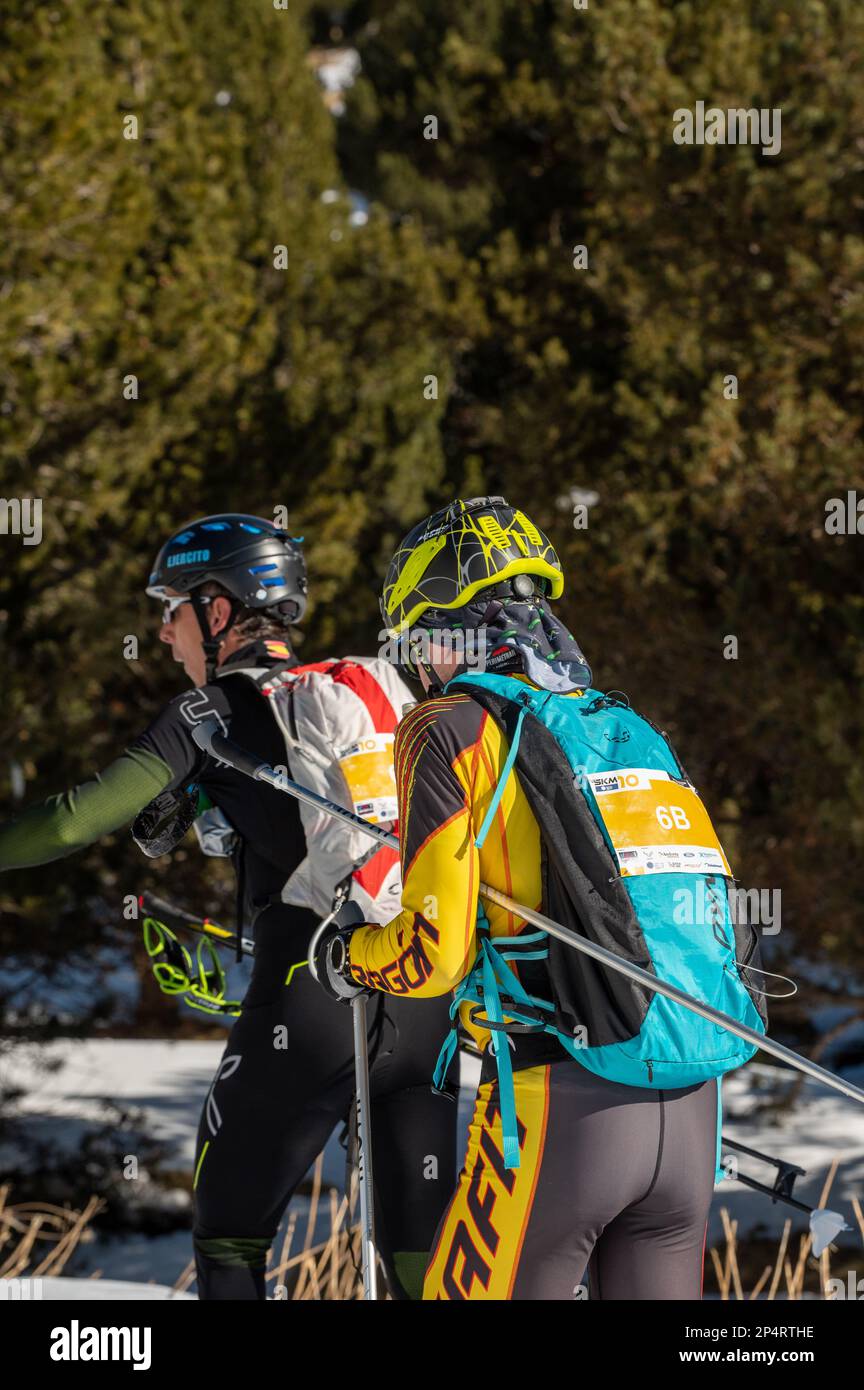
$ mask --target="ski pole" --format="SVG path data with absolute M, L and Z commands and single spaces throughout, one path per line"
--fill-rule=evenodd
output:
M 138 903 L 144 913 L 169 918 L 174 918 L 176 923 L 195 933 L 216 941 L 217 943 L 236 950 L 238 939 L 235 934 L 209 919 L 202 919 L 167 901 L 148 890 L 139 895 Z M 254 956 L 254 940 L 242 935 L 239 939 L 242 954 Z
M 373 1185 L 370 1118 L 371 1114 L 367 1025 L 367 995 L 362 992 L 351 1001 L 355 1061 L 357 1164 L 360 1199 L 362 1266 L 365 1301 L 377 1301 L 377 1254 L 374 1225 L 374 1189 Z
M 818 1258 L 839 1233 L 851 1229 L 839 1213 L 831 1209 L 808 1206 L 793 1196 L 793 1189 L 796 1178 L 806 1176 L 806 1170 L 782 1160 L 771 1157 L 737 1142 L 721 1137 L 722 1148 L 736 1151 L 775 1167 L 777 1171 L 773 1186 L 768 1185 L 739 1172 L 726 1175 L 751 1189 L 770 1197 L 773 1203 L 780 1202 L 808 1215 L 813 1254 Z
M 781 1044 L 636 965 L 554 921 L 544 914 L 517 902 L 498 890 L 481 882 L 478 889 L 482 896 L 609 968 L 686 1008 L 781 1061 L 864 1105 L 864 1091 Z M 218 760 L 341 820 L 346 824 L 369 835 L 382 845 L 399 849 L 397 837 L 299 784 L 221 734 L 216 720 L 208 719 L 194 727 L 191 734 L 197 746 Z
M 356 1167 L 360 1199 L 362 1275 L 365 1301 L 377 1301 L 377 1251 L 374 1220 L 374 1189 L 371 1144 L 371 1100 L 369 1074 L 367 995 L 365 991 L 351 999 L 355 1076 Z M 309 945 L 309 968 L 314 978 L 318 978 L 314 962 L 317 942 L 328 925 L 338 916 L 341 926 L 360 925 L 364 920 L 360 905 L 347 899 L 350 884 L 350 876 L 339 885 L 333 909 L 319 924 Z M 366 862 L 368 855 L 359 862 Z
M 773 1158 L 721 1135 L 721 1145 L 724 1150 L 729 1149 L 739 1152 L 776 1167 L 778 1171 L 773 1186 L 771 1187 L 739 1172 L 735 1172 L 735 1180 L 753 1189 L 771 1197 L 773 1202 L 779 1201 L 810 1215 L 814 1209 L 793 1197 L 793 1189 L 796 1178 L 806 1176 L 806 1170 L 782 1160 Z

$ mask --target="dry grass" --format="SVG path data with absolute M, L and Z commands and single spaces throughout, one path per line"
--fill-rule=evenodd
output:
M 294 1252 L 295 1239 L 299 1222 L 297 1211 L 290 1212 L 284 1238 L 278 1256 L 274 1250 L 271 1266 L 266 1276 L 268 1297 L 288 1301 L 362 1301 L 363 1289 L 360 1268 L 361 1231 L 355 1220 L 358 1199 L 356 1178 L 352 1176 L 351 1191 L 346 1198 L 331 1187 L 324 1193 L 322 1179 L 323 1154 L 315 1164 L 309 1210 L 305 1221 L 302 1245 Z M 319 1211 L 324 1203 L 329 1204 L 329 1234 L 326 1240 L 313 1245 L 315 1227 Z M 190 1261 L 174 1288 L 184 1291 L 195 1278 L 194 1262 Z M 379 1269 L 379 1293 L 383 1290 L 383 1274 Z
M 304 1225 L 302 1242 L 294 1250 L 299 1214 L 291 1211 L 280 1251 L 274 1254 L 267 1276 L 268 1296 L 287 1301 L 349 1301 L 363 1299 L 360 1265 L 360 1230 L 356 1217 L 358 1203 L 355 1179 L 346 1198 L 330 1187 L 325 1193 L 322 1182 L 322 1156 L 315 1167 L 309 1210 Z M 42 1203 L 8 1204 L 9 1186 L 0 1187 L 0 1278 L 58 1276 L 79 1244 L 91 1238 L 90 1222 L 105 1204 L 93 1197 L 81 1212 Z M 811 1236 L 800 1236 L 797 1254 L 790 1252 L 791 1219 L 786 1221 L 773 1262 L 766 1265 L 750 1291 L 745 1293 L 740 1267 L 737 1225 L 725 1207 L 721 1209 L 726 1249 L 711 1248 L 710 1255 L 722 1300 L 784 1299 L 797 1300 L 803 1296 L 833 1299 L 830 1289 L 832 1247 L 828 1247 L 817 1261 L 811 1254 Z M 329 1236 L 313 1245 L 316 1222 L 322 1206 L 329 1206 Z M 175 1291 L 186 1291 L 195 1278 L 194 1262 L 190 1261 L 174 1285 Z M 837 1169 L 835 1160 L 823 1186 L 819 1206 L 826 1206 Z M 857 1198 L 851 1200 L 860 1233 L 864 1242 L 864 1211 Z
M 82 1239 L 88 1239 L 91 1219 L 105 1206 L 101 1199 L 91 1198 L 82 1212 L 45 1203 L 26 1203 L 8 1205 L 9 1185 L 0 1187 L 0 1277 L 7 1278 L 25 1277 L 30 1278 L 58 1276 Z
M 362 1299 L 363 1293 L 360 1272 L 360 1228 L 352 1222 L 357 1204 L 356 1178 L 352 1177 L 350 1194 L 341 1198 L 334 1188 L 328 1190 L 330 1233 L 326 1241 L 313 1246 L 312 1241 L 322 1195 L 322 1168 L 323 1156 L 319 1156 L 314 1169 L 313 1188 L 302 1247 L 292 1255 L 297 1219 L 296 1212 L 290 1216 L 281 1251 L 268 1273 L 267 1280 L 273 1297 L 294 1300 L 316 1300 L 341 1301 Z
M 355 1219 L 358 1202 L 355 1180 L 348 1197 L 342 1197 L 332 1187 L 324 1194 L 322 1182 L 322 1156 L 315 1165 L 309 1212 L 305 1221 L 302 1245 L 294 1250 L 298 1221 L 297 1211 L 290 1213 L 284 1241 L 267 1274 L 268 1295 L 274 1299 L 347 1301 L 363 1299 L 360 1265 L 360 1229 Z M 93 1197 L 81 1212 L 45 1203 L 9 1204 L 9 1185 L 0 1188 L 0 1278 L 59 1276 L 78 1245 L 93 1238 L 90 1222 L 105 1204 Z M 312 1244 L 319 1209 L 329 1204 L 329 1234 L 326 1240 Z M 175 1291 L 186 1291 L 195 1279 L 194 1261 L 190 1261 L 174 1285 Z M 379 1273 L 379 1288 L 383 1288 L 383 1275 Z

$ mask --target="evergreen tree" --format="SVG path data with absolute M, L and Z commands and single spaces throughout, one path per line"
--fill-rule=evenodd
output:
M 190 517 L 226 509 L 263 513 L 285 506 L 292 526 L 308 535 L 313 599 L 307 650 L 349 642 L 352 650 L 367 648 L 378 630 L 377 585 L 388 542 L 419 512 L 444 469 L 437 423 L 445 405 L 451 348 L 475 313 L 453 249 L 426 246 L 423 233 L 376 210 L 366 226 L 355 226 L 334 153 L 334 125 L 306 59 L 309 39 L 300 14 L 261 4 L 153 0 L 122 6 L 111 0 L 19 4 L 4 26 L 3 208 L 0 443 L 5 497 L 42 499 L 43 538 L 37 546 L 3 535 L 6 562 L 0 575 L 4 684 L 2 815 L 87 777 L 111 760 L 178 686 L 177 673 L 157 639 L 158 610 L 142 593 L 150 563 L 166 534 Z M 18 874 L 1 885 L 6 948 L 37 944 L 61 959 L 115 923 L 122 898 L 166 872 L 179 899 L 214 910 L 201 860 L 181 850 L 158 865 L 145 865 L 126 831 L 49 870 Z M 424 377 L 441 371 L 438 398 L 424 393 Z M 21 804 L 10 793 L 16 767 L 26 780 Z

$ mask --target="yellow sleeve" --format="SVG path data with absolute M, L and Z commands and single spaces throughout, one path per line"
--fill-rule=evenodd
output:
M 479 871 L 479 856 L 474 842 L 471 803 L 474 760 L 485 715 L 478 705 L 465 696 L 455 695 L 422 703 L 403 720 L 396 734 L 395 757 L 400 819 L 400 846 L 403 879 L 401 912 L 387 925 L 360 927 L 351 935 L 350 958 L 353 976 L 360 982 L 378 990 L 421 998 L 444 994 L 452 990 L 468 972 L 475 958 Z

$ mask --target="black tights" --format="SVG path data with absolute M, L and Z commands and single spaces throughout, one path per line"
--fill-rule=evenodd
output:
M 337 1124 L 348 1116 L 354 1088 L 351 1008 L 331 1000 L 308 973 L 307 945 L 318 920 L 309 912 L 277 907 L 268 909 L 255 923 L 256 962 L 242 1012 L 233 1028 L 202 1112 L 197 1143 L 195 1245 L 200 1299 L 264 1299 L 266 1254 L 288 1202 Z M 394 1270 L 413 1264 L 394 1257 L 412 1252 L 415 1267 L 421 1252 L 428 1252 L 456 1178 L 456 1104 L 431 1090 L 431 1078 L 438 1051 L 449 1026 L 447 998 L 419 1001 L 379 995 L 369 1001 L 373 1137 L 372 1152 L 376 1189 L 377 1238 L 393 1292 L 406 1297 Z

